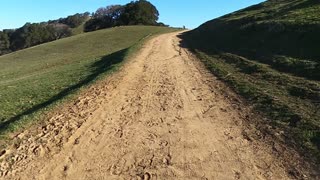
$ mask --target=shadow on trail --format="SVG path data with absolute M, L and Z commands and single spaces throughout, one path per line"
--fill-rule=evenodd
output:
M 78 83 L 67 88 L 57 94 L 46 101 L 37 105 L 33 106 L 32 108 L 28 109 L 21 113 L 12 117 L 5 121 L 0 123 L 0 133 L 6 130 L 13 124 L 20 121 L 24 116 L 31 115 L 36 112 L 42 109 L 47 107 L 52 104 L 60 100 L 74 92 L 82 87 L 83 87 L 89 84 L 93 81 L 97 79 L 100 75 L 111 70 L 115 68 L 115 65 L 120 64 L 125 58 L 127 54 L 129 48 L 128 48 L 121 50 L 103 57 L 98 61 L 92 64 L 91 69 L 91 75 L 87 76 L 86 78 L 82 80 Z

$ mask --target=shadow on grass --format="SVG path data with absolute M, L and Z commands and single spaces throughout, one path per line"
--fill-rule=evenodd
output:
M 120 64 L 125 58 L 127 54 L 129 48 L 128 48 L 121 50 L 103 57 L 98 61 L 93 64 L 92 64 L 91 68 L 92 70 L 91 75 L 88 76 L 84 79 L 78 83 L 65 89 L 56 95 L 52 97 L 46 101 L 40 104 L 36 105 L 29 109 L 13 117 L 12 117 L 6 121 L 0 123 L 0 133 L 2 133 L 9 129 L 11 125 L 13 125 L 21 120 L 24 116 L 31 115 L 36 112 L 42 109 L 47 107 L 52 104 L 60 100 L 74 92 L 82 87 L 83 87 L 89 84 L 93 81 L 97 79 L 101 74 L 107 72 L 111 70 L 116 66 L 114 65 Z

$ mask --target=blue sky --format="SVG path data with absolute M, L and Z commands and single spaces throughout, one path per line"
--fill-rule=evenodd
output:
M 113 4 L 125 4 L 131 1 L 129 0 L 1 0 L 0 13 L 0 29 L 17 28 L 22 26 L 27 22 L 41 22 L 68 16 L 74 14 L 88 11 L 93 13 L 97 8 Z M 223 15 L 263 1 L 264 0 L 148 0 L 157 7 L 160 13 L 160 21 L 175 27 L 181 27 L 184 25 L 189 28 L 194 28 L 207 21 Z

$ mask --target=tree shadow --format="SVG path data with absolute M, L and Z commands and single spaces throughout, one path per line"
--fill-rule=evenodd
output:
M 25 116 L 30 115 L 40 110 L 45 108 L 69 95 L 82 87 L 83 87 L 89 84 L 95 80 L 102 74 L 111 70 L 115 68 L 115 65 L 117 65 L 121 63 L 125 58 L 127 54 L 129 48 L 127 48 L 105 56 L 96 62 L 92 64 L 91 69 L 91 74 L 84 79 L 78 83 L 69 87 L 68 87 L 57 94 L 46 101 L 42 103 L 36 105 L 29 109 L 28 109 L 21 113 L 10 118 L 6 121 L 0 123 L 0 133 L 8 129 L 9 126 L 19 121 Z

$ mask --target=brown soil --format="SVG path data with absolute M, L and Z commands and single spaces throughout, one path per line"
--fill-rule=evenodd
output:
M 39 126 L 28 129 L 13 138 L 14 143 L 0 154 L 2 161 L 0 165 L 1 178 L 6 179 L 157 179 L 289 179 L 294 177 L 294 173 L 288 170 L 287 163 L 277 152 L 282 148 L 273 147 L 253 138 L 248 138 L 248 117 L 252 116 L 249 107 L 244 105 L 241 100 L 212 75 L 189 53 L 179 46 L 179 40 L 176 32 L 156 37 L 147 42 L 138 54 L 127 62 L 120 71 L 99 82 L 81 95 L 76 101 L 53 113 Z

